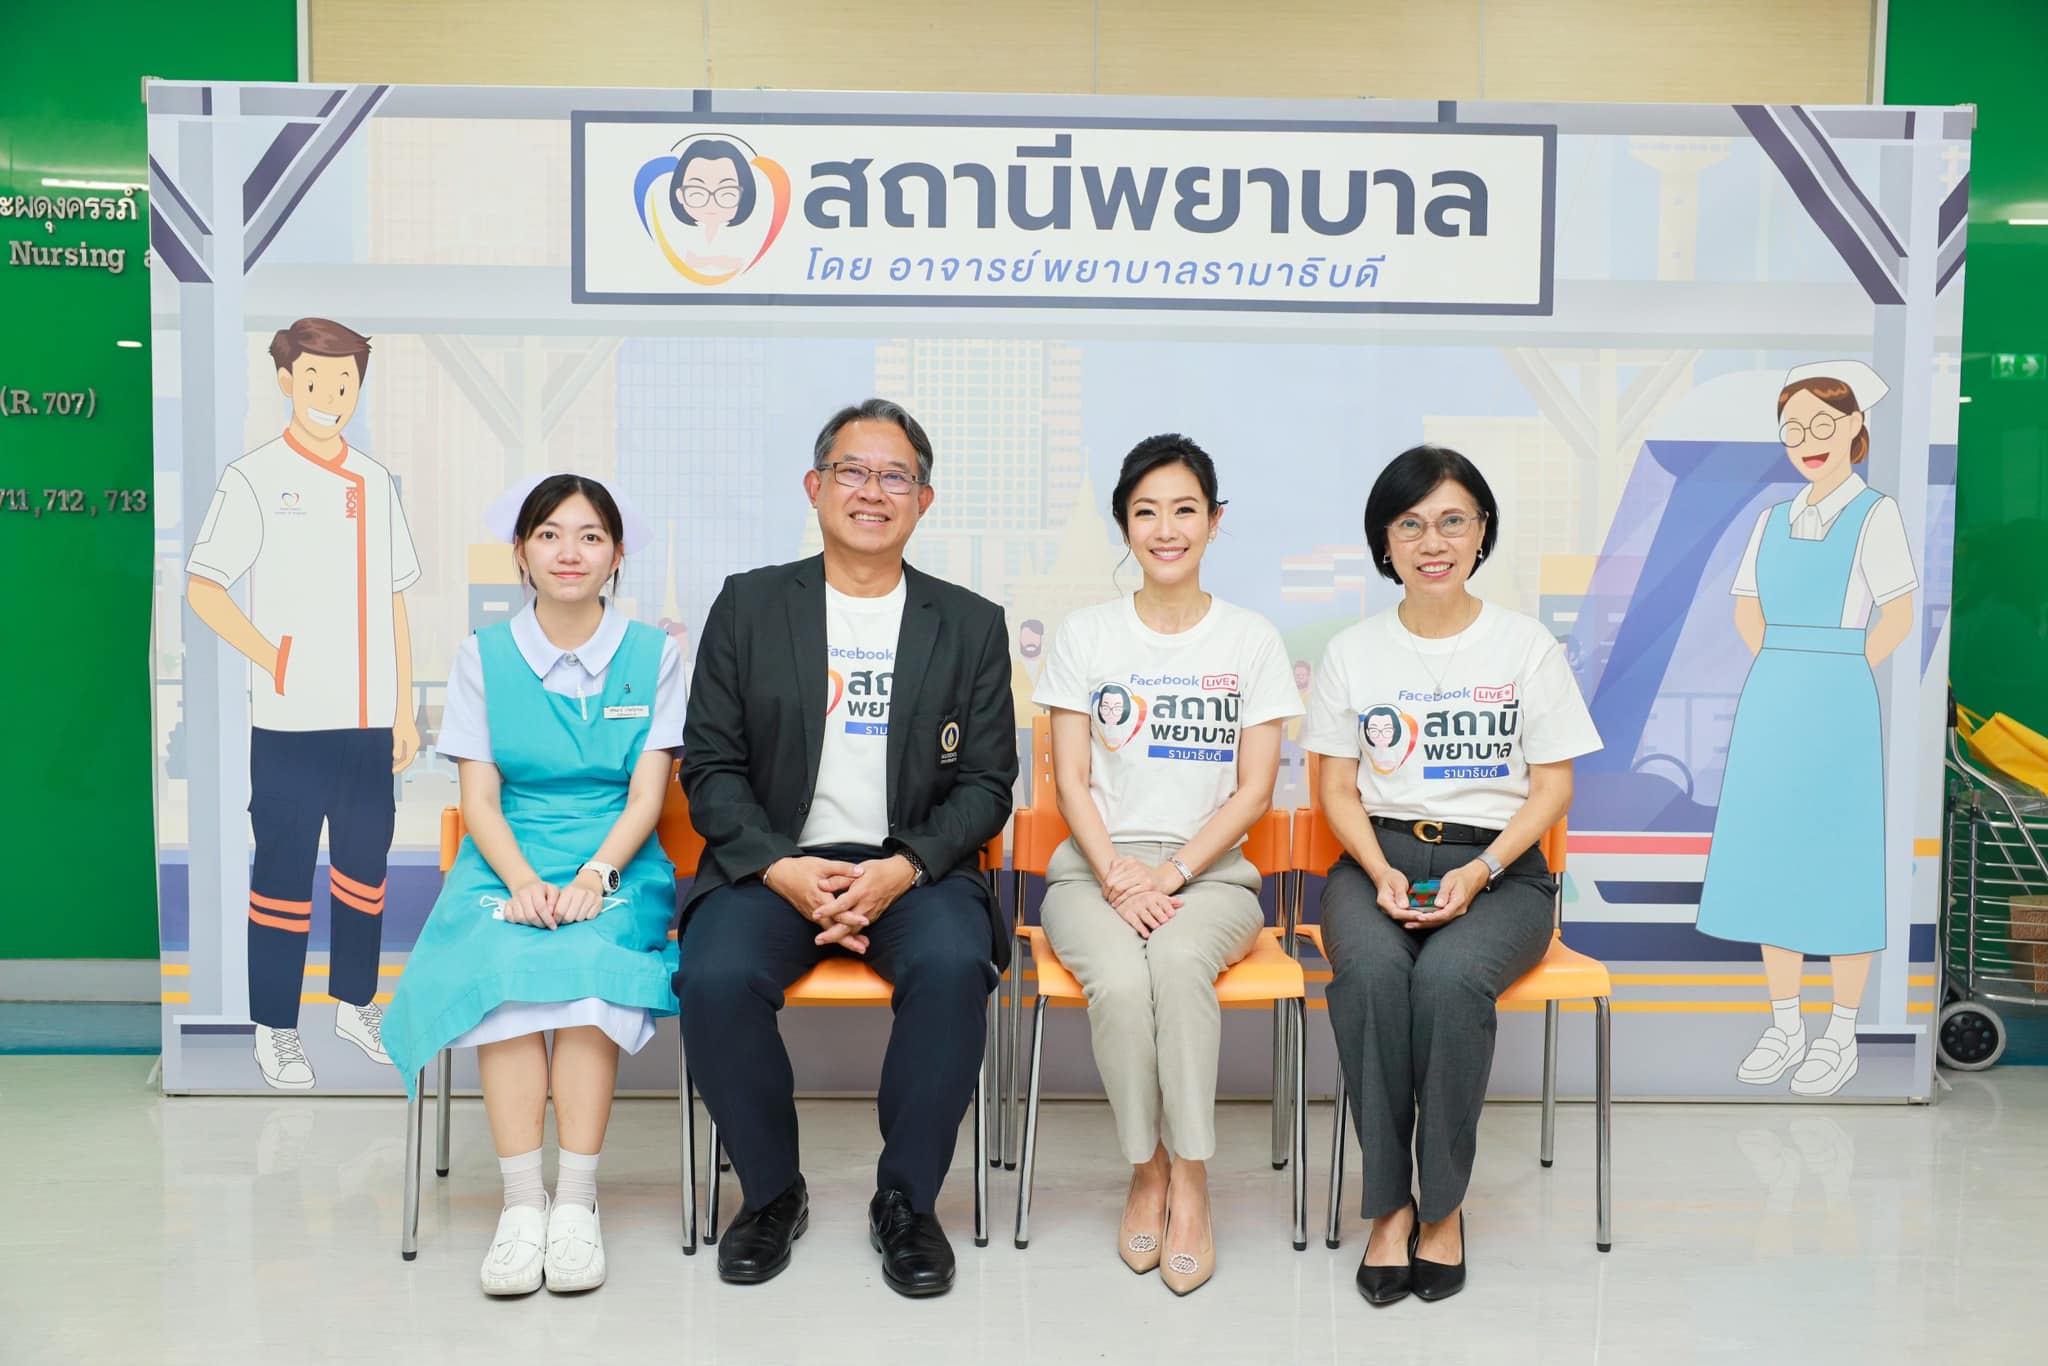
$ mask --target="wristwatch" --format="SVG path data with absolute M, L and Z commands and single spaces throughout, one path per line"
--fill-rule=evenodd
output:
M 930 880 L 928 870 L 915 851 L 907 845 L 899 844 L 894 851 L 908 862 L 913 870 L 912 888 L 924 885 Z
M 1482 862 L 1488 871 L 1487 889 L 1491 889 L 1497 882 L 1504 872 L 1504 867 L 1500 861 L 1488 852 L 1481 851 L 1476 860 Z
M 593 872 L 598 876 L 603 894 L 608 896 L 616 893 L 621 885 L 621 874 L 617 868 L 609 864 L 596 860 L 589 860 L 579 870 L 579 874 L 586 871 Z
M 1193 875 L 1189 868 L 1177 855 L 1169 856 L 1165 862 L 1177 870 L 1183 878 L 1183 889 L 1192 883 Z

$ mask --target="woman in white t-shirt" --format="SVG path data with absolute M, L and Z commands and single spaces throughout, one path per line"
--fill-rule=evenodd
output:
M 1216 1261 L 1205 1167 L 1215 1148 L 1213 1113 L 1222 1020 L 1213 979 L 1252 948 L 1264 924 L 1257 872 L 1237 848 L 1271 803 L 1283 721 L 1302 713 L 1280 636 L 1262 617 L 1203 592 L 1199 565 L 1223 515 L 1212 460 L 1194 441 L 1169 433 L 1144 440 L 1124 459 L 1111 508 L 1145 580 L 1135 595 L 1075 612 L 1060 626 L 1033 700 L 1051 710 L 1058 807 L 1072 834 L 1049 860 L 1043 922 L 1054 949 L 1086 990 L 1094 1051 L 1133 1175 L 1119 1232 L 1119 1254 L 1135 1273 L 1154 1269 L 1178 1295 L 1207 1282 Z
M 1495 498 L 1472 462 L 1453 450 L 1422 445 L 1397 456 L 1379 476 L 1367 500 L 1364 531 L 1380 574 L 1404 586 L 1403 602 L 1336 635 L 1315 674 L 1303 747 L 1323 756 L 1317 796 L 1346 853 L 1329 871 L 1320 918 L 1334 976 L 1325 997 L 1365 1159 L 1365 1208 L 1374 1228 L 1356 1277 L 1362 1296 L 1381 1305 L 1413 1293 L 1433 1301 L 1464 1285 L 1463 1206 L 1495 1040 L 1495 1002 L 1502 991 L 1541 960 L 1552 931 L 1552 886 L 1537 843 L 1571 803 L 1573 758 L 1601 747 L 1560 645 L 1534 619 L 1478 600 L 1465 583 L 1496 545 L 1500 521 Z

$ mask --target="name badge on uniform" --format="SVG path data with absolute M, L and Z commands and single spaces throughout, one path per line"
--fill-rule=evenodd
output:
M 602 713 L 604 719 L 638 719 L 650 717 L 650 708 L 646 705 L 620 705 L 618 706 L 604 706 Z
M 958 721 L 947 721 L 941 727 L 939 733 L 939 755 L 938 762 L 941 766 L 957 764 L 959 757 L 959 748 L 961 736 L 961 729 Z

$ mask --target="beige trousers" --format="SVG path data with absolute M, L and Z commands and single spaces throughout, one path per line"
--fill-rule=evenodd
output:
M 1110 1102 L 1124 1155 L 1134 1164 L 1148 1161 L 1161 1141 L 1177 1157 L 1207 1161 L 1215 1152 L 1214 1108 L 1221 1030 L 1221 1008 L 1213 992 L 1216 975 L 1251 951 L 1264 924 L 1257 870 L 1236 850 L 1224 855 L 1178 894 L 1184 903 L 1168 922 L 1143 939 L 1108 905 L 1084 856 L 1070 839 L 1057 849 L 1049 862 L 1042 920 L 1054 950 L 1086 991 L 1094 1056 Z M 1121 842 L 1115 851 L 1157 865 L 1178 848 L 1179 843 Z

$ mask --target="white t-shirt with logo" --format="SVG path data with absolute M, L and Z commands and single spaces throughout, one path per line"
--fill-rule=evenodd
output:
M 1039 705 L 1087 714 L 1091 721 L 1090 789 L 1112 841 L 1187 842 L 1237 790 L 1237 744 L 1244 728 L 1303 714 L 1281 635 L 1260 615 L 1213 597 L 1208 612 L 1191 629 L 1172 635 L 1153 631 L 1142 622 L 1130 597 L 1073 612 L 1059 627 L 1032 700 Z
M 331 461 L 302 448 L 289 433 L 238 458 L 223 472 L 187 563 L 187 572 L 229 587 L 248 576 L 246 616 L 263 636 L 280 647 L 278 678 L 251 668 L 251 723 L 257 728 L 285 731 L 391 727 L 398 703 L 393 597 L 419 579 L 421 569 L 391 477 L 381 465 L 347 446 Z
M 1528 765 L 1570 760 L 1603 747 L 1560 644 L 1534 618 L 1488 603 L 1464 633 L 1443 640 L 1412 637 L 1392 609 L 1349 627 L 1332 639 L 1315 676 L 1302 744 L 1315 753 L 1359 761 L 1357 789 L 1368 814 L 1406 820 L 1439 820 L 1498 830 L 1507 826 L 1529 795 Z
M 798 844 L 808 848 L 837 844 L 882 846 L 888 836 L 887 783 L 887 742 L 895 657 L 907 594 L 907 583 L 901 578 L 891 593 L 875 598 L 851 597 L 826 584 L 827 682 L 826 722 L 816 786 Z

